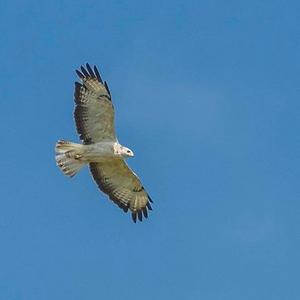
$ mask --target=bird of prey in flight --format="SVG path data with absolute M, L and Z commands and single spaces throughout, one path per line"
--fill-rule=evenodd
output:
M 72 177 L 84 166 L 88 165 L 92 176 L 101 191 L 108 195 L 111 200 L 121 208 L 124 212 L 131 211 L 133 221 L 136 222 L 148 217 L 148 210 L 152 210 L 151 204 L 152 200 L 144 188 L 139 178 L 130 168 L 124 160 L 134 156 L 133 151 L 119 143 L 115 133 L 114 116 L 114 108 L 110 91 L 106 82 L 103 81 L 96 66 L 92 69 L 88 63 L 85 67 L 81 66 L 80 70 L 75 70 L 81 82 L 75 82 L 75 89 L 74 93 L 75 103 L 75 108 L 74 115 L 77 131 L 82 142 L 82 145 L 64 140 L 57 141 L 55 149 L 56 151 L 56 163 L 65 175 Z

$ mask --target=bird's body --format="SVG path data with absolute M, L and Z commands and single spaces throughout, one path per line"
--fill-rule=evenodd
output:
M 59 140 L 56 144 L 56 160 L 57 164 L 66 175 L 72 177 L 83 167 L 88 164 L 93 177 L 100 189 L 125 212 L 131 210 L 134 222 L 138 219 L 142 222 L 142 216 L 148 218 L 148 210 L 152 209 L 150 203 L 151 199 L 145 190 L 136 174 L 129 168 L 124 159 L 134 156 L 133 152 L 128 148 L 120 144 L 116 137 L 114 127 L 114 109 L 111 100 L 111 95 L 106 82 L 104 84 L 96 67 L 95 66 L 93 71 L 87 63 L 87 70 L 81 66 L 81 72 L 76 71 L 83 84 L 75 82 L 75 94 L 74 92 L 76 106 L 74 114 L 77 130 L 84 144 L 78 144 L 63 140 Z
M 82 151 L 83 153 L 82 160 L 86 162 L 86 163 L 95 162 L 102 162 L 108 159 L 114 159 L 121 158 L 120 155 L 117 155 L 114 150 L 114 147 L 116 147 L 116 142 L 101 142 L 97 143 L 88 145 L 82 145 Z
M 74 150 L 73 155 L 79 161 L 86 163 L 95 162 L 102 162 L 111 159 L 121 159 L 126 158 L 131 156 L 132 151 L 118 143 L 113 141 L 103 141 L 105 142 L 93 143 L 95 144 L 84 145 L 67 142 L 67 144 L 72 146 L 76 145 L 73 150 Z M 57 149 L 63 148 L 66 143 L 65 141 L 59 141 L 57 144 Z M 127 151 L 131 151 L 128 154 Z

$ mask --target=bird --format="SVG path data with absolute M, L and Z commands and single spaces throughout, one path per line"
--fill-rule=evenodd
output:
M 125 160 L 135 155 L 132 150 L 120 144 L 116 136 L 114 120 L 114 106 L 112 102 L 112 97 L 107 82 L 103 81 L 96 66 L 92 68 L 87 62 L 85 67 L 80 65 L 80 70 L 75 70 L 81 82 L 75 81 L 74 99 L 75 105 L 74 116 L 76 127 L 81 143 L 76 143 L 61 139 L 56 142 L 55 149 L 55 156 L 56 164 L 66 176 L 72 177 L 77 174 L 79 170 L 88 165 L 91 175 L 101 191 L 105 194 L 126 213 L 130 211 L 133 222 L 141 221 L 148 216 L 148 211 L 152 210 L 152 200 L 142 184 L 139 178 L 128 165 Z

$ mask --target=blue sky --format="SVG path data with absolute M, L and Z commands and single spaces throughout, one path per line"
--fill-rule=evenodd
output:
M 204 299 L 209 300 L 300 299 L 299 273 L 300 265 L 300 154 L 299 121 L 300 99 L 300 5 L 298 1 L 124 1 L 0 1 L 0 57 L 1 141 L 0 262 L 0 299 L 20 300 L 85 299 Z M 78 141 L 73 120 L 73 83 L 76 78 L 74 69 L 87 62 L 97 65 L 111 89 L 116 109 L 116 126 L 120 142 L 134 150 L 136 156 L 128 162 L 139 175 L 154 201 L 154 209 L 147 221 L 136 224 L 99 192 L 86 169 L 72 179 L 66 178 L 54 164 L 54 143 L 60 138 Z

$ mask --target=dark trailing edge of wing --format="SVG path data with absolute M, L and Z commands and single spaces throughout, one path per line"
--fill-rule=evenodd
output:
M 149 203 L 148 201 L 146 205 L 149 210 L 153 210 L 152 209 L 150 202 Z
M 82 84 L 78 82 L 75 82 L 75 88 L 74 95 L 75 103 L 78 104 L 80 103 L 80 91 L 82 87 Z
M 77 131 L 81 140 L 83 141 L 83 144 L 88 145 L 92 143 L 92 139 L 89 135 L 85 133 L 84 128 L 84 126 L 82 120 L 82 115 L 84 114 L 85 108 L 81 106 L 77 105 L 74 112 L 74 117 L 76 121 L 76 125 Z M 75 101 L 77 101 L 76 99 L 75 97 Z

